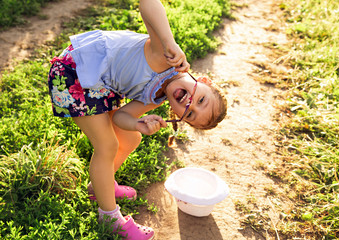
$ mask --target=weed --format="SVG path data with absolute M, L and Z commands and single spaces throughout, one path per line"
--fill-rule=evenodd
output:
M 276 194 L 276 189 L 275 191 L 274 186 L 268 186 L 263 189 L 269 194 L 267 195 L 272 195 Z
M 183 130 L 179 128 L 177 131 L 175 131 L 173 135 L 177 141 L 185 143 L 186 142 L 192 141 L 191 140 L 187 134 L 187 131 L 185 130 Z
M 72 192 L 76 190 L 76 186 L 81 182 L 81 176 L 84 175 L 83 171 L 84 171 L 82 163 L 77 156 L 72 150 L 67 150 L 65 146 L 59 146 L 58 143 L 41 142 L 34 150 L 31 145 L 25 145 L 18 153 L 14 153 L 8 156 L 1 156 L 0 167 L 1 171 L 0 176 L 1 189 L 0 194 L 3 200 L 10 201 L 14 204 L 21 201 L 25 198 L 29 197 L 35 199 L 42 189 L 46 193 L 63 195 L 65 197 L 72 197 Z
M 237 87 L 241 86 L 241 83 L 239 81 L 235 80 L 227 80 L 222 84 L 220 85 L 223 87 L 228 87 L 233 86 Z
M 231 146 L 234 144 L 231 142 L 232 141 L 226 138 L 222 138 L 221 141 L 225 146 Z
M 173 162 L 176 167 L 180 168 L 184 168 L 185 166 L 185 162 L 181 160 L 177 160 Z
M 152 212 L 155 213 L 157 213 L 159 211 L 158 207 L 153 204 L 155 203 L 153 203 L 149 205 L 147 209 Z

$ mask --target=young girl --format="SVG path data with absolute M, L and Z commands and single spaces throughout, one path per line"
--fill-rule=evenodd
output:
M 99 207 L 99 222 L 116 219 L 111 229 L 132 240 L 154 239 L 154 232 L 151 228 L 140 226 L 129 216 L 123 217 L 116 202 L 115 197 L 135 199 L 136 195 L 135 189 L 125 186 L 118 185 L 114 178 L 114 174 L 132 151 L 138 146 L 141 140 L 141 134 L 151 135 L 168 124 L 158 115 L 150 115 L 140 118 L 143 114 L 157 107 L 167 99 L 175 114 L 194 127 L 202 129 L 208 129 L 217 125 L 226 115 L 225 99 L 208 83 L 198 82 L 187 73 L 189 65 L 183 52 L 175 42 L 170 29 L 164 8 L 159 0 L 140 0 L 140 11 L 148 31 L 149 35 L 139 34 L 127 31 L 94 31 L 80 34 L 71 37 L 71 44 L 60 56 L 53 59 L 48 81 L 55 116 L 66 117 L 71 117 L 89 139 L 94 148 L 89 170 L 91 183 L 89 187 L 89 191 L 93 198 L 97 200 Z M 124 97 L 134 100 L 119 108 L 120 100 Z

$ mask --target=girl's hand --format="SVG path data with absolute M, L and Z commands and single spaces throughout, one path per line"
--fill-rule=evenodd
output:
M 164 48 L 164 56 L 165 54 L 167 64 L 171 66 L 176 68 L 176 71 L 181 72 L 186 72 L 189 70 L 190 66 L 190 65 L 187 61 L 186 57 L 184 53 L 181 49 L 178 44 L 174 43 L 171 44 Z
M 148 135 L 151 135 L 155 133 L 160 130 L 161 127 L 167 127 L 167 123 L 159 116 L 155 115 L 147 115 L 147 116 L 140 118 L 137 123 L 136 128 L 140 133 Z

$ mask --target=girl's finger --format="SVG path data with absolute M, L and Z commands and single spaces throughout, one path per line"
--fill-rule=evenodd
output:
M 173 63 L 178 61 L 181 57 L 182 56 L 177 56 L 179 55 L 171 57 L 166 57 L 166 60 L 169 62 Z
M 162 127 L 165 128 L 167 127 L 167 123 L 163 118 L 159 116 L 157 120 L 160 125 L 159 124 L 160 128 Z
M 152 133 L 154 133 L 160 129 L 160 123 L 157 121 L 152 121 L 147 124 L 148 126 L 148 127 Z
M 168 59 L 173 59 L 175 57 L 173 56 L 168 54 L 164 54 L 165 58 Z
M 160 126 L 160 127 L 165 128 L 167 127 L 167 122 L 164 120 L 162 118 L 160 122 L 159 120 Z
M 189 63 L 185 61 L 181 66 L 174 68 L 177 70 L 175 71 L 182 72 L 188 72 L 189 68 L 190 68 L 190 64 Z
M 168 62 L 167 64 L 171 66 L 177 68 L 181 68 L 179 67 L 183 64 L 184 60 L 185 59 L 182 59 L 178 61 L 173 63 Z
M 159 126 L 162 127 L 167 127 L 167 123 L 166 122 L 162 117 L 157 115 L 153 115 L 153 117 L 154 121 L 160 124 Z
M 175 67 L 180 65 L 181 63 L 180 62 L 180 58 L 178 61 L 177 59 L 175 60 L 171 59 L 166 61 L 168 65 L 173 66 Z

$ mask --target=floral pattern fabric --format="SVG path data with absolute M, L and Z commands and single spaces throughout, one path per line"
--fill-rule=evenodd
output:
M 106 112 L 119 108 L 121 100 L 121 96 L 106 88 L 94 89 L 82 89 L 75 70 L 76 65 L 70 53 L 73 49 L 71 44 L 59 57 L 54 57 L 51 62 L 52 64 L 48 78 L 49 91 L 51 98 L 54 116 L 63 117 L 76 117 L 100 114 Z

